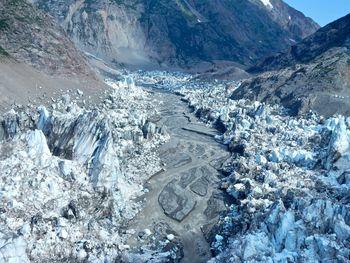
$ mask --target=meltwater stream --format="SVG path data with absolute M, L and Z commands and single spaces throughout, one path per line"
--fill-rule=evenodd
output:
M 194 263 L 205 262 L 211 258 L 210 246 L 202 233 L 209 230 L 216 221 L 220 213 L 226 210 L 223 193 L 218 189 L 219 174 L 212 164 L 229 156 L 225 148 L 213 139 L 217 131 L 198 121 L 184 102 L 181 101 L 179 96 L 169 93 L 154 92 L 154 96 L 158 99 L 163 101 L 160 118 L 157 122 L 157 126 L 165 128 L 171 139 L 159 149 L 160 156 L 165 165 L 165 169 L 151 178 L 147 184 L 149 190 L 144 199 L 145 207 L 131 223 L 129 229 L 135 230 L 135 236 L 130 242 L 131 247 L 138 246 L 140 241 L 138 234 L 147 228 L 152 232 L 160 232 L 173 235 L 183 246 L 183 257 L 181 261 Z

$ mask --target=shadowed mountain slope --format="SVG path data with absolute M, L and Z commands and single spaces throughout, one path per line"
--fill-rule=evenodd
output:
M 280 103 L 291 110 L 293 114 L 303 113 L 311 109 L 316 111 L 323 115 L 328 116 L 338 113 L 348 115 L 350 114 L 350 15 L 348 15 L 322 28 L 298 44 L 292 47 L 287 51 L 268 58 L 264 61 L 248 70 L 251 73 L 259 73 L 261 74 L 246 81 L 233 93 L 232 98 L 249 98 L 272 103 Z

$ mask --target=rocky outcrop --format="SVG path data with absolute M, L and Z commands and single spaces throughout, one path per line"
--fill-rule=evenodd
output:
M 298 41 L 314 32 L 319 27 L 316 23 L 280 0 L 273 0 L 270 5 L 266 5 L 261 1 L 257 0 L 243 1 L 238 0 L 232 1 L 225 0 L 219 1 L 174 0 L 170 1 L 159 0 L 127 1 L 114 1 L 62 0 L 56 1 L 32 0 L 38 7 L 55 17 L 80 49 L 106 61 L 135 65 L 192 66 L 200 62 L 207 62 L 211 63 L 217 60 L 229 60 L 244 65 L 251 65 L 255 62 Z
M 311 109 L 316 111 L 328 117 L 334 114 L 339 114 L 350 115 L 350 67 L 350 14 L 324 27 L 298 44 L 292 47 L 287 51 L 266 59 L 266 60 L 254 67 L 250 68 L 249 72 L 261 74 L 246 81 L 236 90 L 231 94 L 233 99 L 247 98 L 272 103 L 279 103 L 288 108 L 292 114 L 304 113 Z
M 11 57 L 19 62 L 24 62 L 44 72 L 67 75 L 95 76 L 90 67 L 63 30 L 54 22 L 52 18 L 32 5 L 26 0 L 5 0 L 0 2 L 0 57 Z

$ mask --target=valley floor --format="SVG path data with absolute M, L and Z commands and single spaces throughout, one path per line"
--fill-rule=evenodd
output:
M 0 262 L 123 262 L 127 263 L 142 262 L 261 262 L 350 262 L 350 217 L 349 200 L 350 178 L 350 118 L 338 116 L 326 120 L 314 113 L 292 118 L 282 107 L 244 100 L 235 101 L 228 99 L 239 83 L 220 81 L 204 81 L 182 73 L 150 72 L 133 72 L 122 72 L 106 82 L 111 88 L 94 107 L 86 108 L 78 101 L 84 99 L 64 95 L 53 103 L 50 108 L 18 107 L 4 114 L 0 122 L 0 178 L 1 182 L 0 239 Z
M 218 171 L 211 165 L 229 157 L 227 149 L 214 140 L 217 130 L 211 128 L 198 120 L 183 101 L 179 97 L 168 92 L 156 92 L 154 94 L 156 99 L 162 101 L 160 112 L 160 120 L 156 121 L 157 126 L 165 128 L 171 139 L 159 148 L 159 156 L 165 165 L 163 171 L 153 176 L 147 183 L 149 192 L 145 194 L 145 205 L 143 209 L 129 225 L 129 231 L 132 230 L 135 234 L 129 243 L 131 247 L 141 241 L 147 244 L 147 239 L 155 237 L 161 239 L 170 235 L 170 239 L 165 242 L 180 242 L 184 256 L 181 262 L 198 263 L 208 261 L 211 257 L 210 245 L 204 236 L 204 231 L 215 225 L 219 215 L 227 209 L 225 205 L 223 192 L 218 189 L 218 185 L 220 176 Z M 138 237 L 144 229 L 148 229 L 153 233 L 143 238 Z M 134 254 L 133 263 L 143 261 Z

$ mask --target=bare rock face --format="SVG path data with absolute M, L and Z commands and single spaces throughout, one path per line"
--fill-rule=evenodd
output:
M 274 0 L 270 6 L 258 0 L 243 1 L 239 0 L 226 0 L 216 1 L 208 0 L 152 1 L 148 0 L 138 1 L 112 1 L 62 0 L 56 1 L 32 0 L 38 7 L 54 16 L 78 47 L 82 50 L 107 61 L 133 65 L 189 66 L 203 62 L 212 62 L 218 60 L 229 60 L 244 65 L 251 65 L 255 62 L 298 41 L 314 32 L 319 27 L 316 23 L 280 0 Z
M 349 103 L 350 91 L 350 14 L 324 27 L 298 44 L 292 47 L 287 51 L 276 55 L 249 69 L 249 73 L 258 73 L 261 74 L 244 82 L 238 89 L 233 92 L 231 98 L 235 99 L 246 98 L 272 103 L 279 103 L 289 109 L 292 114 L 304 113 L 312 109 L 325 116 L 330 116 L 334 114 L 340 114 L 349 115 L 350 111 L 350 103 Z
M 0 58 L 11 57 L 20 62 L 24 62 L 42 71 L 50 73 L 57 73 L 67 75 L 94 75 L 84 59 L 71 41 L 67 37 L 66 33 L 53 20 L 53 19 L 32 5 L 25 0 L 19 0 L 15 1 L 9 0 L 0 1 Z

